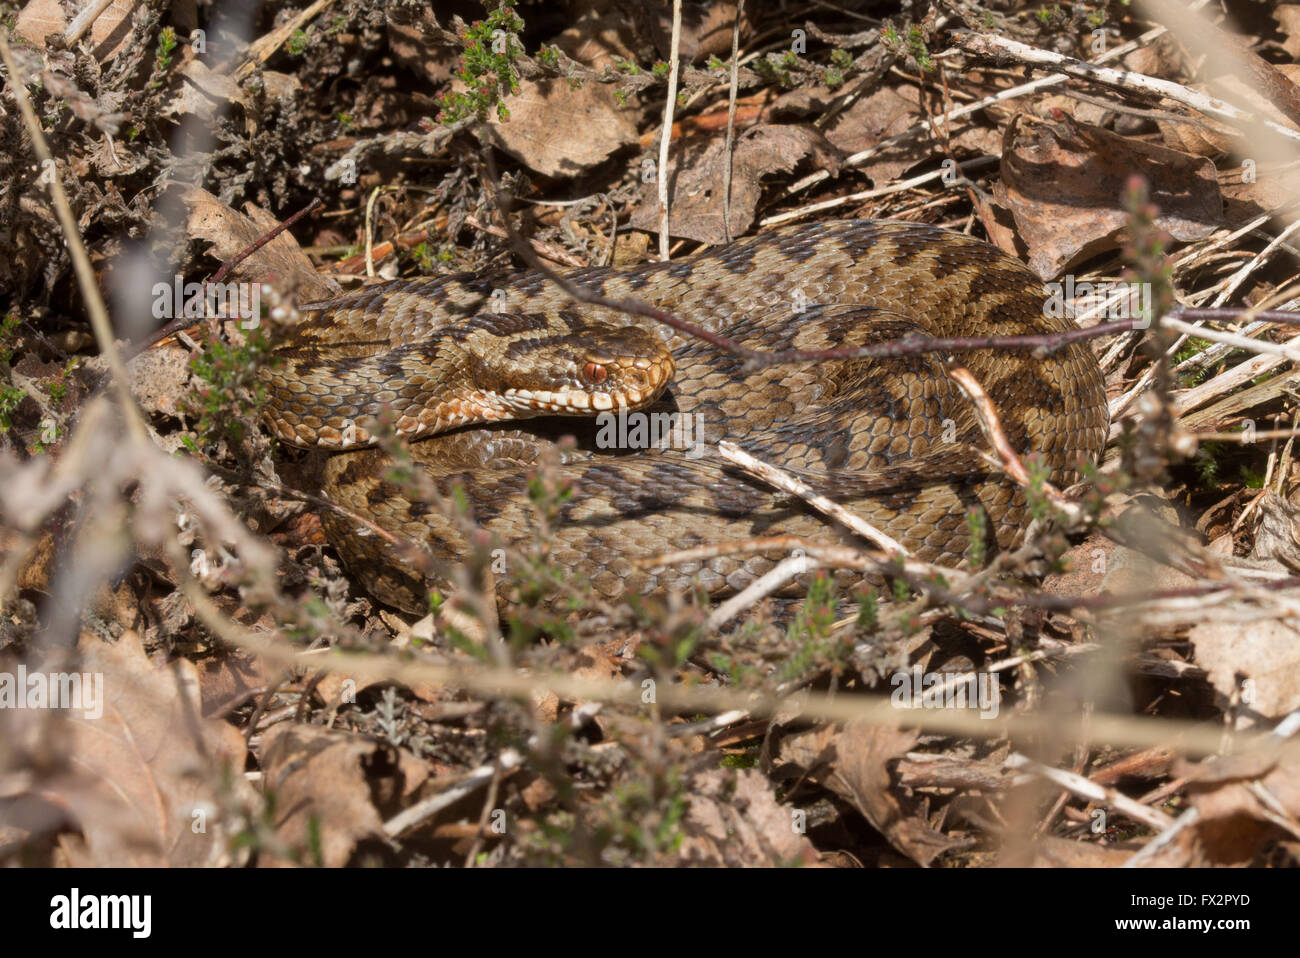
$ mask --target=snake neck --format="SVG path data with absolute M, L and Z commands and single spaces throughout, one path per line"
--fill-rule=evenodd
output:
M 406 439 L 418 439 L 467 424 L 491 422 L 508 415 L 491 390 L 480 389 L 472 378 L 473 358 L 446 338 L 432 342 L 415 344 L 372 355 L 328 358 L 317 351 L 291 347 L 276 352 L 280 362 L 263 375 L 269 391 L 263 417 L 277 438 L 292 445 L 337 450 L 356 449 L 374 445 L 381 422 Z

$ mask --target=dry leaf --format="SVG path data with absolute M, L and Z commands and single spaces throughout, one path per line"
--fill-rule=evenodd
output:
M 1268 490 L 1258 504 L 1258 525 L 1250 557 L 1259 561 L 1272 560 L 1280 568 L 1284 567 L 1294 572 L 1300 569 L 1300 507 L 1279 496 L 1274 492 Z
M 410 754 L 347 732 L 313 726 L 284 724 L 269 729 L 262 743 L 263 786 L 276 795 L 276 831 L 288 846 L 309 855 L 314 832 L 319 834 L 321 861 L 327 867 L 345 866 L 360 840 L 381 837 L 383 820 L 392 816 L 429 776 L 427 766 Z M 393 804 L 381 811 L 376 805 L 376 794 L 387 795 Z M 269 857 L 261 864 L 282 865 L 292 863 Z
M 198 674 L 203 714 L 210 714 L 228 705 L 253 690 L 267 686 L 269 682 L 267 666 L 261 657 L 244 652 L 222 652 L 198 663 Z
M 395 4 L 382 8 L 386 17 L 387 37 L 387 48 L 397 62 L 424 80 L 432 87 L 442 84 L 452 77 L 460 58 L 459 52 L 438 35 L 437 23 L 432 10 L 427 7 L 415 8 Z M 457 1 L 439 3 L 438 15 L 445 19 L 454 14 L 459 14 L 468 22 L 481 17 L 481 8 L 474 4 Z
M 227 104 L 238 104 L 247 110 L 249 103 L 247 95 L 229 74 L 210 70 L 202 60 L 189 57 L 179 71 L 181 79 L 179 92 L 160 110 L 161 116 L 194 115 L 210 123 L 227 109 Z
M 1122 866 L 1135 852 L 1131 850 L 1125 850 L 1074 840 L 1064 839 L 1048 835 L 1037 839 L 1034 844 L 1033 867 L 1070 868 L 1107 868 Z
M 617 151 L 638 142 L 634 111 L 619 105 L 614 92 L 605 84 L 587 83 L 575 90 L 561 79 L 520 80 L 518 94 L 506 97 L 504 101 L 510 112 L 510 119 L 503 123 L 493 114 L 489 120 L 490 137 L 493 143 L 531 169 L 546 176 L 574 177 L 602 163 Z
M 252 796 L 243 779 L 245 748 L 240 732 L 225 722 L 202 719 L 198 674 L 193 664 L 183 658 L 158 667 L 147 658 L 136 633 L 127 631 L 112 645 L 88 634 L 81 639 L 79 673 L 103 674 L 103 714 L 95 719 L 75 710 L 66 714 L 67 746 L 74 774 L 43 789 L 44 796 L 55 795 L 79 825 L 81 836 L 62 836 L 63 851 L 74 866 L 208 866 L 229 864 L 228 835 L 219 808 L 232 797 L 218 792 L 223 777 L 232 781 L 233 795 L 251 805 Z
M 797 864 L 811 865 L 817 862 L 817 851 L 800 829 L 797 810 L 777 802 L 770 782 L 755 769 L 710 769 L 692 777 L 689 807 L 682 823 L 684 838 L 680 850 L 682 864 L 716 867 L 767 867 Z
M 592 11 L 588 9 L 571 25 L 556 37 L 554 42 L 566 55 L 592 69 L 597 71 L 613 66 L 619 61 L 636 62 L 640 59 L 634 51 L 637 44 L 637 38 L 632 25 L 626 16 L 619 12 Z
M 1223 123 L 1222 132 L 1208 128 L 1204 116 L 1170 100 L 1162 100 L 1160 106 L 1164 110 L 1189 116 L 1201 121 L 1202 126 L 1162 121 L 1158 123 L 1166 145 L 1200 156 L 1211 157 L 1221 153 L 1233 153 L 1239 155 L 1244 151 L 1249 152 L 1249 135 Z M 1297 128 L 1295 123 L 1288 120 L 1278 108 L 1249 83 L 1232 74 L 1212 79 L 1208 84 L 1194 84 L 1191 89 L 1226 100 L 1260 117 L 1293 129 Z M 1288 77 L 1293 83 L 1297 75 L 1297 66 L 1287 64 L 1277 68 L 1282 74 L 1279 83 Z
M 792 171 L 807 157 L 833 172 L 838 168 L 837 151 L 812 127 L 788 125 L 757 125 L 747 130 L 735 139 L 731 193 L 731 234 L 740 237 L 751 227 L 762 191 L 761 179 L 771 173 Z M 717 245 L 727 241 L 723 223 L 723 187 L 725 180 L 726 146 L 722 136 L 689 143 L 669 161 L 669 231 L 671 235 Z M 640 203 L 631 216 L 629 226 L 651 232 L 658 232 L 657 184 L 650 182 L 643 187 Z
M 273 216 L 251 205 L 249 215 L 239 213 L 205 190 L 184 184 L 175 184 L 166 195 L 185 204 L 187 235 L 212 243 L 211 255 L 223 262 L 253 244 L 280 223 Z M 285 231 L 253 253 L 229 274 L 229 280 L 256 282 L 275 280 L 284 287 L 295 289 L 301 302 L 331 298 L 339 293 L 337 285 L 317 272 L 289 232 Z
M 737 5 L 733 0 L 685 0 L 682 5 L 681 26 L 679 38 L 679 55 L 688 62 L 697 62 L 712 55 L 727 59 L 731 49 L 733 26 L 736 19 Z M 634 4 L 634 8 L 651 36 L 661 57 L 667 60 L 671 50 L 672 3 L 664 0 L 651 0 L 651 2 Z M 747 3 L 741 22 L 740 39 L 742 47 L 752 32 L 757 3 Z
M 808 778 L 851 802 L 858 810 L 897 850 L 923 866 L 927 865 L 943 852 L 962 846 L 964 842 L 950 838 L 935 830 L 921 817 L 904 809 L 887 763 L 911 750 L 918 739 L 918 732 L 883 726 L 855 723 L 843 728 L 828 726 L 806 732 L 783 735 L 779 740 L 778 762 L 791 764 L 807 773 Z
M 1279 25 L 1279 31 L 1287 38 L 1283 44 L 1283 49 L 1296 60 L 1300 60 L 1300 4 L 1278 4 L 1274 9 L 1272 15 Z
M 921 108 L 919 92 L 912 86 L 884 87 L 857 101 L 831 122 L 826 131 L 827 140 L 846 154 L 854 154 L 877 146 L 880 142 L 926 122 L 926 114 Z M 868 175 L 875 186 L 880 187 L 892 182 L 916 165 L 933 160 L 935 146 L 930 136 L 913 136 L 897 144 L 888 145 L 856 169 Z M 953 121 L 948 131 L 948 142 L 957 154 L 996 155 L 1001 150 L 1002 138 L 1000 133 L 967 117 Z
M 1184 843 L 1183 852 L 1189 861 L 1195 856 L 1195 864 L 1229 866 L 1250 864 L 1258 853 L 1278 837 L 1297 837 L 1300 818 L 1300 743 L 1290 741 L 1274 754 L 1221 757 L 1216 756 L 1199 763 L 1181 761 L 1174 763 L 1173 774 L 1191 779 L 1187 789 L 1189 799 L 1200 815 L 1190 831 L 1195 839 Z
M 1246 708 L 1269 718 L 1280 718 L 1300 707 L 1300 631 L 1276 620 L 1260 619 L 1249 623 L 1217 622 L 1200 623 L 1190 628 L 1189 637 L 1195 649 L 1194 660 L 1205 668 L 1214 687 L 1226 700 L 1236 694 Z
M 1157 226 L 1185 242 L 1207 236 L 1222 221 L 1222 203 L 1214 167 L 1209 161 L 1140 141 L 1124 138 L 1100 128 L 1079 125 L 1072 122 L 1048 123 L 1019 114 L 1006 129 L 999 182 L 995 185 L 995 198 L 1014 215 L 1019 235 L 1029 249 L 1029 266 L 1043 279 L 1051 279 L 1073 264 L 1120 246 L 1129 218 L 1123 202 L 1132 175 L 1142 174 L 1150 184 L 1152 202 L 1160 208 Z
M 95 18 L 88 31 L 83 33 L 80 42 L 90 42 L 95 58 L 101 62 L 106 62 L 124 49 L 131 32 L 131 16 L 137 4 L 134 0 L 114 0 Z M 15 24 L 16 32 L 41 48 L 45 47 L 44 38 L 51 33 L 63 34 L 70 22 L 64 13 L 64 5 L 57 0 L 30 0 L 18 14 Z M 86 4 L 70 4 L 69 8 L 79 10 Z

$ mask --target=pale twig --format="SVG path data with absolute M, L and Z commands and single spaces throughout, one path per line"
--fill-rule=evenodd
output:
M 1201 93 L 1175 82 L 1129 71 L 1103 67 L 1006 38 L 988 34 L 960 33 L 956 38 L 960 47 L 970 53 L 990 58 L 1010 57 L 1028 65 L 1051 68 L 1067 75 L 1130 91 L 1168 98 L 1203 113 L 1240 124 L 1257 123 L 1271 131 L 1292 140 L 1300 140 L 1300 132 L 1264 118 L 1258 117 L 1220 99 Z
M 731 710 L 698 722 L 672 725 L 668 726 L 666 730 L 668 735 L 675 738 L 710 734 L 733 724 L 750 718 L 750 713 L 745 710 Z
M 890 555 L 884 552 L 866 551 L 849 546 L 819 542 L 793 534 L 734 540 L 727 540 L 632 560 L 633 567 L 645 569 L 691 562 L 700 562 L 719 557 L 763 552 L 800 550 L 817 560 L 822 567 L 890 574 L 903 574 L 919 581 L 947 578 L 954 583 L 954 588 L 964 588 L 969 575 L 963 571 Z
M 1064 644 L 1049 648 L 1042 648 L 1029 652 L 1018 654 L 996 662 L 981 666 L 981 671 L 994 673 L 1018 667 L 1025 664 L 1057 658 L 1068 658 L 1078 655 L 1087 654 L 1101 650 L 1102 646 L 1097 643 L 1085 642 L 1066 645 Z
M 900 711 L 885 696 L 803 693 L 795 700 L 729 688 L 659 683 L 655 691 L 659 708 L 686 713 L 744 710 L 756 716 L 792 715 L 828 721 L 896 725 L 901 722 L 931 731 L 982 738 L 1021 738 L 1035 740 L 1049 734 L 1066 743 L 1081 735 L 1059 714 L 1026 714 L 984 719 L 965 710 L 928 709 Z M 446 665 L 380 655 L 354 654 L 335 649 L 332 658 L 311 665 L 359 678 L 450 686 L 496 697 L 515 697 L 546 689 L 571 701 L 597 700 L 638 709 L 643 707 L 641 685 L 624 680 L 591 678 L 568 673 L 527 674 L 515 669 L 464 664 Z M 1089 741 L 1124 747 L 1147 748 L 1177 742 L 1182 754 L 1205 755 L 1218 753 L 1225 743 L 1221 730 L 1196 722 L 1094 713 L 1087 729 Z M 255 633 L 223 615 L 191 574 L 182 552 L 175 572 L 200 621 L 225 643 L 263 656 L 270 665 L 299 666 L 300 650 L 270 634 Z M 1268 737 L 1255 732 L 1232 732 L 1231 741 L 1235 755 L 1267 747 Z
M 1140 803 L 1118 791 L 1098 784 L 1080 775 L 1045 765 L 1019 753 L 1013 753 L 1004 761 L 1007 767 L 1031 772 L 1089 801 L 1108 806 L 1136 821 L 1158 830 L 1170 829 L 1176 821 L 1167 815 Z
M 1200 809 L 1193 807 L 1182 813 L 1174 823 L 1166 828 L 1140 851 L 1126 862 L 1123 867 L 1134 868 L 1148 864 L 1158 852 L 1172 842 L 1177 835 L 1200 820 Z M 1273 743 L 1280 743 L 1295 735 L 1300 729 L 1300 709 L 1285 717 L 1270 733 L 1269 738 Z M 1285 826 L 1288 830 L 1295 831 L 1289 823 Z
M 728 106 L 728 117 L 724 149 L 725 157 L 723 192 L 723 214 L 724 236 L 727 243 L 732 241 L 730 222 L 731 203 L 730 197 L 733 174 L 733 149 L 734 127 L 736 109 L 739 57 L 738 51 L 740 24 L 743 14 L 744 0 L 739 0 L 733 23 Z
M 1175 270 L 1191 264 L 1212 249 L 1230 244 L 1261 226 L 1271 218 L 1266 214 L 1251 221 L 1237 230 L 1220 237 L 1207 245 L 1184 256 L 1174 263 Z M 1109 403 L 1109 414 L 1113 429 L 1117 427 L 1119 417 L 1138 396 L 1145 392 L 1155 374 L 1156 367 L 1152 366 L 1144 372 L 1137 383 L 1123 394 Z M 1169 312 L 1176 318 L 1214 318 L 1215 309 L 1190 309 L 1179 306 Z M 1288 320 L 1262 315 L 1265 311 L 1255 306 L 1244 310 L 1237 310 L 1233 318 L 1249 321 L 1258 318 L 1266 318 L 1270 321 L 1283 322 Z M 1183 334 L 1166 352 L 1171 356 L 1187 338 Z M 1205 384 L 1197 388 L 1204 391 Z M 1195 408 L 1186 405 L 1184 409 Z M 1279 311 L 1271 311 L 1274 315 Z
M 1213 306 L 1222 306 L 1250 275 L 1272 256 L 1274 252 L 1284 244 L 1288 237 L 1300 229 L 1300 218 L 1285 228 L 1275 237 L 1257 254 L 1235 274 L 1231 277 L 1225 287 L 1216 298 Z
M 947 373 L 956 383 L 973 405 L 983 434 L 993 448 L 1004 470 L 1010 478 L 1023 488 L 1029 488 L 1033 481 L 1015 449 L 1011 445 L 1002 429 L 997 412 L 990 398 L 972 374 L 963 367 L 950 366 Z M 1082 518 L 1082 509 L 1044 479 L 1041 484 L 1042 493 L 1059 509 L 1066 513 L 1072 522 Z
M 1172 3 L 1167 0 L 1137 0 L 1137 6 L 1150 19 L 1167 23 L 1171 33 L 1191 61 L 1212 65 L 1215 70 L 1240 80 L 1252 93 L 1251 107 L 1271 100 L 1273 108 L 1293 123 L 1300 118 L 1300 93 L 1289 79 L 1252 49 L 1252 44 L 1231 29 L 1231 24 L 1218 23 L 1197 11 L 1186 7 L 1182 2 Z M 1289 159 L 1295 157 L 1294 148 L 1272 137 L 1253 135 L 1244 139 L 1234 152 L 1239 156 L 1248 151 L 1256 158 Z M 1241 95 L 1235 89 L 1230 95 Z
M 764 218 L 759 223 L 763 226 L 773 226 L 803 217 L 810 214 L 912 189 L 948 175 L 948 168 L 933 171 L 887 186 L 834 198 L 812 204 Z M 963 161 L 957 165 L 962 171 L 996 163 L 997 157 L 985 156 Z
M 495 809 L 501 783 L 506 775 L 510 774 L 517 765 L 522 763 L 516 761 L 517 753 L 508 755 L 512 766 L 506 768 L 507 753 L 513 753 L 513 750 L 508 750 L 500 756 L 481 809 L 477 832 L 472 845 L 466 855 L 464 868 L 474 867 L 487 832 L 488 821 Z
M 1207 382 L 1175 395 L 1174 400 L 1175 410 L 1180 416 L 1207 404 L 1218 395 L 1224 394 L 1261 377 L 1287 362 L 1286 356 L 1274 354 L 1258 354 L 1232 367 Z M 1285 344 L 1300 347 L 1300 334 L 1287 340 Z
M 264 63 L 271 58 L 280 47 L 314 18 L 334 4 L 338 0 L 317 0 L 308 7 L 294 14 L 251 43 L 245 52 L 245 60 L 233 74 L 236 81 L 241 83 L 252 74 L 259 64 Z
M 769 484 L 798 497 L 816 509 L 892 555 L 907 557 L 907 550 L 895 540 L 838 504 L 813 490 L 797 478 L 756 458 L 733 443 L 724 441 L 719 443 L 717 447 L 723 458 L 738 465 Z
M 1157 853 L 1169 844 L 1183 831 L 1200 820 L 1200 808 L 1192 807 L 1183 812 L 1174 822 L 1166 827 L 1138 852 L 1125 861 L 1121 867 L 1128 868 L 1142 867 L 1154 859 Z
M 373 254 L 373 227 L 372 218 L 375 201 L 382 191 L 384 187 L 374 187 L 366 201 L 364 217 L 365 251 L 365 264 L 367 276 L 373 279 L 376 275 Z
M 1278 355 L 1294 362 L 1300 362 L 1300 351 L 1287 345 L 1264 341 L 1229 332 L 1224 332 L 1189 323 L 1167 316 L 1161 322 L 1169 328 L 1189 336 L 1230 345 L 1243 350 L 1259 354 Z
M 63 38 L 65 45 L 69 48 L 73 47 L 85 32 L 92 26 L 94 22 L 105 9 L 112 4 L 113 0 L 94 0 L 79 11 L 64 31 Z M 128 14 L 133 11 L 126 11 Z
M 1189 126 L 1209 133 L 1216 136 L 1229 136 L 1235 133 L 1230 127 L 1200 118 L 1157 109 L 1145 109 L 1131 106 L 1115 98 L 1089 95 L 1075 89 L 1067 88 L 1059 91 L 1059 95 L 1097 106 L 1114 113 L 1138 117 L 1175 125 Z
M 668 173 L 669 151 L 680 67 L 679 54 L 682 14 L 682 0 L 673 0 L 669 63 L 669 72 L 662 134 L 660 146 L 657 188 L 659 215 L 659 237 L 660 259 L 666 262 L 669 258 L 669 203 L 668 192 L 669 178 Z
M 502 752 L 495 764 L 481 766 L 471 771 L 461 780 L 446 790 L 408 807 L 384 823 L 383 830 L 389 838 L 396 838 L 425 821 L 437 813 L 492 782 L 499 774 L 512 772 L 522 764 L 522 756 L 516 750 L 508 748 Z
M 807 555 L 791 555 L 712 611 L 706 622 L 706 629 L 715 630 L 743 611 L 784 586 L 798 576 L 814 570 L 820 565 L 817 559 Z
M 1300 430 L 1294 429 L 1281 429 L 1277 430 L 1228 432 L 1194 432 L 1188 434 L 1197 441 L 1209 441 L 1232 442 L 1251 444 L 1262 440 L 1283 439 L 1290 439 L 1300 437 Z
M 1271 211 L 1248 222 L 1243 226 L 1233 231 L 1227 232 L 1187 253 L 1173 262 L 1172 270 L 1175 276 L 1181 271 L 1194 268 L 1216 249 L 1229 247 L 1239 239 L 1250 234 L 1268 222 L 1276 211 Z M 1154 374 L 1154 369 L 1149 369 L 1133 389 L 1110 403 L 1110 415 L 1112 424 L 1140 392 L 1145 390 Z M 1102 362 L 1102 370 L 1109 370 L 1122 354 L 1127 346 L 1134 337 L 1130 336 L 1117 341 Z M 1170 348 L 1166 353 L 1172 356 L 1186 339 L 1183 335 Z M 1171 314 L 1179 317 L 1181 307 L 1175 307 Z M 1210 318 L 1207 313 L 1203 318 Z

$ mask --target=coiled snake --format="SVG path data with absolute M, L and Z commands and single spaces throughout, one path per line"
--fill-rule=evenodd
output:
M 370 443 L 369 420 L 387 404 L 416 461 L 445 493 L 460 484 L 477 523 L 509 542 L 527 539 L 535 526 L 527 488 L 530 469 L 561 434 L 575 433 L 579 442 L 557 470 L 576 485 L 555 529 L 551 562 L 586 579 L 605 597 L 700 585 L 713 594 L 739 589 L 772 567 L 781 555 L 742 555 L 665 568 L 637 569 L 632 561 L 680 548 L 779 533 L 826 536 L 838 533 L 798 501 L 775 492 L 722 460 L 712 446 L 723 438 L 799 475 L 927 560 L 959 559 L 970 545 L 972 509 L 983 510 L 989 550 L 1011 546 L 1027 522 L 1025 496 L 975 454 L 985 446 L 972 410 L 935 354 L 777 365 L 745 373 L 741 357 L 610 309 L 579 304 L 539 274 L 521 273 L 493 282 L 462 276 L 396 280 L 310 307 L 316 314 L 295 329 L 268 376 L 267 423 L 285 442 L 344 450 Z M 755 350 L 820 349 L 870 344 L 909 336 L 977 336 L 1040 333 L 1068 328 L 1069 320 L 1047 316 L 1042 284 L 1024 265 L 984 242 L 928 226 L 880 221 L 840 221 L 775 231 L 673 262 L 578 270 L 568 278 L 609 298 L 638 298 Z M 959 358 L 985 388 L 1015 449 L 1041 454 L 1057 484 L 1070 484 L 1103 447 L 1108 417 L 1099 366 L 1087 348 L 1073 344 L 1041 357 L 1025 352 L 966 351 Z M 380 449 L 360 448 L 330 457 L 323 469 L 323 492 L 343 506 L 453 562 L 469 548 L 459 525 L 384 479 L 391 463 Z M 327 534 L 351 569 L 379 599 L 409 611 L 426 611 L 428 587 L 387 543 L 332 512 L 322 517 Z

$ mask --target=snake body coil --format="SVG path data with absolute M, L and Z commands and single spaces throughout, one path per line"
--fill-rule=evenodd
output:
M 961 558 L 971 543 L 970 511 L 981 510 L 989 551 L 1010 546 L 1028 521 L 1023 493 L 988 467 L 973 449 L 986 447 L 970 406 L 935 355 L 786 364 L 745 373 L 741 359 L 693 338 L 600 307 L 578 304 L 538 274 L 524 272 L 493 283 L 450 277 L 394 281 L 312 307 L 317 314 L 296 329 L 271 377 L 267 422 L 287 442 L 340 449 L 367 444 L 369 417 L 389 405 L 417 463 L 445 493 L 460 484 L 477 523 L 509 542 L 534 534 L 527 478 L 534 463 L 566 432 L 579 438 L 557 470 L 576 485 L 554 531 L 553 563 L 586 578 L 606 597 L 701 585 L 713 594 L 741 588 L 772 567 L 781 554 L 740 555 L 667 568 L 635 569 L 632 560 L 692 546 L 782 533 L 825 537 L 832 528 L 803 505 L 748 477 L 709 450 L 722 438 L 797 474 L 928 561 Z M 1043 333 L 1069 328 L 1068 320 L 1047 316 L 1042 284 L 1023 264 L 983 242 L 928 226 L 878 221 L 843 221 L 775 231 L 673 262 L 579 270 L 568 278 L 609 298 L 638 298 L 755 350 L 820 349 L 867 345 L 912 335 L 946 337 Z M 1042 455 L 1056 484 L 1070 484 L 1103 447 L 1108 417 L 1100 370 L 1088 349 L 1071 344 L 1041 358 L 1026 352 L 971 351 L 958 357 L 986 389 L 1016 450 Z M 470 548 L 459 525 L 384 479 L 391 462 L 380 450 L 360 448 L 329 458 L 322 485 L 332 500 L 453 563 Z M 363 533 L 339 515 L 327 514 L 324 529 L 350 567 L 378 598 L 409 611 L 425 611 L 427 587 L 382 537 Z M 553 413 L 588 417 L 498 421 Z

